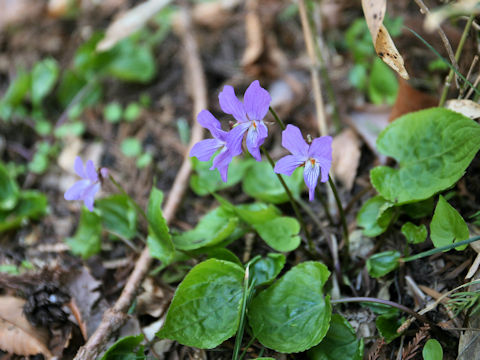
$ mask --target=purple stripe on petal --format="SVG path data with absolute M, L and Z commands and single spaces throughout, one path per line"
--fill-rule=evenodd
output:
M 97 184 L 93 184 L 86 189 L 82 197 L 83 197 L 84 203 L 85 205 L 89 211 L 93 211 L 93 207 L 95 194 L 99 191 L 100 187 L 100 183 L 95 183 Z
M 306 157 L 308 153 L 309 147 L 302 135 L 298 127 L 294 126 L 295 125 L 288 124 L 285 130 L 282 131 L 282 146 L 288 150 L 294 155 L 300 155 Z
M 261 161 L 261 157 L 258 144 L 259 142 L 259 134 L 258 129 L 251 125 L 247 133 L 246 140 L 246 144 L 247 148 L 250 153 L 257 161 Z
M 320 167 L 318 164 L 312 165 L 311 161 L 309 160 L 308 159 L 305 165 L 304 176 L 304 180 L 306 184 L 309 189 L 309 201 L 313 201 L 315 188 L 317 184 L 320 171 Z
M 237 121 L 242 122 L 248 121 L 243 103 L 236 97 L 233 87 L 226 85 L 223 90 L 219 95 L 219 101 L 222 111 L 233 116 Z
M 245 110 L 250 118 L 250 120 L 262 120 L 268 112 L 270 103 L 271 101 L 271 97 L 267 90 L 263 89 L 260 85 L 258 80 L 254 80 L 250 85 L 245 92 L 244 101 Z
M 319 161 L 326 160 L 330 162 L 332 161 L 332 137 L 328 136 L 323 136 L 319 138 L 315 138 L 310 146 L 308 153 L 309 156 L 318 159 Z
M 278 160 L 276 164 L 275 163 L 274 172 L 277 173 L 284 174 L 288 176 L 291 176 L 295 169 L 299 167 L 301 165 L 305 163 L 305 159 L 301 157 L 294 155 L 288 155 Z
M 232 155 L 232 156 L 236 156 L 242 153 L 242 145 L 243 137 L 245 133 L 248 129 L 250 125 L 250 122 L 243 122 L 245 123 L 240 123 L 233 128 L 227 135 L 226 140 L 227 147 Z
M 84 168 L 83 162 L 79 156 L 78 155 L 75 159 L 74 165 L 74 169 L 77 175 L 83 178 L 87 178 Z
M 92 160 L 88 160 L 86 164 L 86 172 L 87 178 L 93 182 L 97 181 L 98 180 L 98 176 L 94 165 Z
M 91 183 L 91 181 L 89 180 L 81 180 L 79 181 L 78 181 L 67 190 L 64 195 L 65 200 L 80 200 L 82 197 L 82 195 Z
M 215 139 L 207 139 L 199 142 L 194 145 L 190 151 L 189 156 L 192 157 L 197 157 L 201 161 L 208 161 L 216 151 L 224 145 L 222 141 Z

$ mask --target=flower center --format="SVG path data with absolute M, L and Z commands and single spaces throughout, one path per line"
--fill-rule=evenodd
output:
M 255 121 L 253 121 L 252 124 L 254 129 L 256 130 L 257 129 L 257 125 Z
M 313 158 L 310 158 L 306 161 L 310 161 L 311 165 L 314 166 L 315 166 L 316 162 L 317 161 Z

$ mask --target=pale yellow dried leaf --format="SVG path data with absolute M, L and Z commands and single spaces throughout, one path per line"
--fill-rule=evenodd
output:
M 453 2 L 449 4 L 434 10 L 428 13 L 425 19 L 424 26 L 427 32 L 432 32 L 438 29 L 441 23 L 448 18 L 455 16 L 461 15 L 465 15 L 476 14 L 480 13 L 480 0 L 462 0 L 464 1 Z
M 41 354 L 47 359 L 51 359 L 52 355 L 46 345 L 48 341 L 48 333 L 43 329 L 33 327 L 26 318 L 23 312 L 23 307 L 25 303 L 24 299 L 8 296 L 2 296 L 0 299 L 0 349 L 10 353 L 14 353 L 18 355 L 27 356 Z
M 349 128 L 334 137 L 332 144 L 332 168 L 336 178 L 337 178 L 343 183 L 347 190 L 350 190 L 353 186 L 356 175 L 361 153 L 360 150 L 361 143 L 356 133 L 351 129 Z
M 403 58 L 398 51 L 388 31 L 383 24 L 386 8 L 386 0 L 362 0 L 362 5 L 367 25 L 371 34 L 375 50 L 378 55 L 382 60 L 399 74 L 403 78 L 407 80 L 410 78 L 405 68 Z
M 121 15 L 112 22 L 107 29 L 105 37 L 99 43 L 96 48 L 97 51 L 106 51 L 110 49 L 121 40 L 143 27 L 149 19 L 159 12 L 162 8 L 169 4 L 172 0 L 148 0 L 134 7 Z
M 472 119 L 480 118 L 480 105 L 472 100 L 464 99 L 459 100 L 455 99 L 453 100 L 448 100 L 444 106 L 449 109 L 459 113 Z

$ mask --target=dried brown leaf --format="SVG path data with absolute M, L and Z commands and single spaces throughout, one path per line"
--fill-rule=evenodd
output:
M 410 78 L 405 68 L 403 58 L 399 53 L 387 29 L 384 27 L 383 22 L 386 10 L 386 0 L 362 0 L 362 6 L 367 24 L 368 27 L 371 34 L 375 50 L 379 57 L 402 77 L 407 80 Z
M 480 105 L 472 100 L 467 99 L 463 99 L 459 100 L 455 99 L 456 100 L 448 100 L 444 106 L 449 109 L 459 113 L 472 119 L 480 118 Z
M 335 176 L 343 183 L 347 190 L 351 190 L 355 179 L 360 158 L 361 153 L 360 149 L 361 143 L 356 133 L 351 129 L 349 128 L 334 137 L 332 144 L 332 151 L 333 157 L 332 166 Z
M 23 308 L 26 300 L 9 296 L 2 296 L 0 299 L 0 349 L 10 353 L 14 353 L 18 355 L 27 356 L 39 354 L 43 354 L 45 358 L 49 359 L 53 356 L 47 347 L 48 334 L 44 329 L 32 327 L 23 313 Z
M 148 0 L 132 8 L 118 17 L 109 25 L 104 38 L 97 46 L 96 51 L 105 51 L 110 49 L 121 40 L 143 27 L 148 20 L 164 7 L 169 4 L 172 0 Z

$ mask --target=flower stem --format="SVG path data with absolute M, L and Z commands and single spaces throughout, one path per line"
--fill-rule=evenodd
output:
M 404 258 L 400 259 L 401 262 L 407 262 L 415 260 L 442 252 L 446 251 L 469 244 L 473 242 L 478 241 L 480 240 L 480 236 L 477 236 L 472 238 L 458 242 L 452 244 L 422 252 L 418 254 Z
M 251 285 L 249 282 L 249 269 L 250 263 L 247 265 L 245 270 L 243 295 L 242 302 L 242 310 L 237 335 L 235 340 L 234 349 L 233 353 L 232 360 L 238 360 L 239 354 L 244 332 L 245 324 L 245 320 L 247 304 L 249 301 L 251 292 L 253 288 L 253 282 Z
M 437 328 L 437 325 L 424 316 L 403 305 L 387 300 L 375 298 L 367 297 L 350 297 L 352 298 L 335 299 L 330 301 L 332 305 L 344 303 L 359 302 L 366 302 L 377 303 L 394 307 L 404 312 L 409 314 L 414 317 L 418 320 L 424 323 L 430 324 L 432 327 Z
M 298 207 L 294 198 L 290 190 L 285 182 L 283 178 L 280 174 L 276 174 L 279 180 L 286 192 L 291 204 L 297 218 L 304 232 L 307 239 L 308 247 L 310 252 L 314 254 L 314 249 L 313 242 L 311 238 L 310 234 L 306 227 L 306 225 L 299 211 Z M 262 145 L 261 149 L 264 154 L 267 158 L 273 169 L 276 165 L 266 149 Z
M 285 130 L 286 127 L 282 120 L 280 119 L 272 107 L 269 107 L 269 110 L 275 119 L 277 123 L 278 123 L 282 130 Z
M 343 232 L 345 243 L 345 258 L 348 262 L 349 256 L 349 234 L 347 225 L 345 215 L 342 204 L 339 197 L 336 187 L 330 176 L 329 175 L 328 181 L 334 195 L 335 200 L 337 204 L 338 209 L 343 230 Z
M 455 57 L 456 62 L 458 63 L 462 51 L 467 37 L 474 19 L 476 15 L 471 14 L 466 24 L 461 38 L 458 46 L 456 50 Z M 451 68 L 448 75 L 444 86 L 441 94 L 441 98 L 439 103 L 439 107 L 442 107 L 444 105 L 454 74 L 454 68 Z

